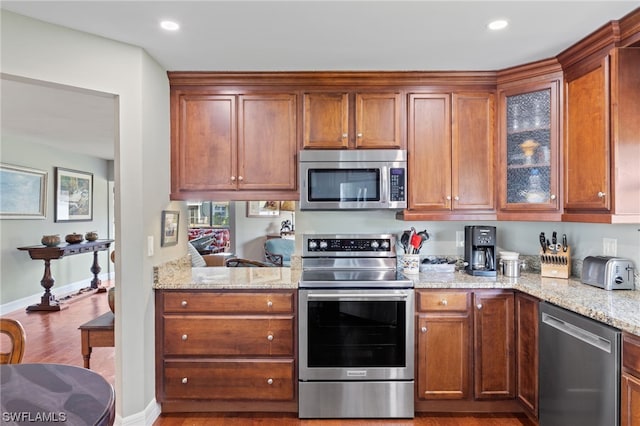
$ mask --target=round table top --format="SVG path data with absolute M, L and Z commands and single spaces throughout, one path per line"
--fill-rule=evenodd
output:
M 4 425 L 33 424 L 63 424 L 69 426 L 83 426 L 87 425 L 104 426 L 113 424 L 115 417 L 115 396 L 113 388 L 102 376 L 88 369 L 68 365 L 44 364 L 16 364 L 0 365 L 0 403 L 1 413 L 0 423 Z

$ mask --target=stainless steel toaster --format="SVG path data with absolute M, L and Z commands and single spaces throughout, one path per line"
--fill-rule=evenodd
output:
M 634 290 L 634 265 L 632 261 L 627 259 L 607 256 L 588 256 L 583 261 L 581 279 L 582 283 L 602 288 L 606 290 Z

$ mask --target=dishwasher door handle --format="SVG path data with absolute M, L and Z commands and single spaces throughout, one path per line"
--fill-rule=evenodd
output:
M 547 313 L 542 313 L 542 323 L 552 327 L 562 332 L 582 341 L 603 351 L 608 353 L 612 353 L 612 345 L 611 341 L 603 338 L 579 327 L 573 324 L 569 323 Z

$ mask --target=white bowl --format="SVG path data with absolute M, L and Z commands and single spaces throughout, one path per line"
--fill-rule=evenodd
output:
M 504 260 L 518 260 L 519 258 L 519 253 L 515 252 L 506 251 L 502 252 L 499 252 L 500 258 Z

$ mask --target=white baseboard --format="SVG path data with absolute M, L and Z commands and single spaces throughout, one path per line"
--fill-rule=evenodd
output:
M 152 399 L 143 412 L 140 412 L 123 418 L 116 414 L 115 426 L 139 426 L 143 425 L 148 426 L 152 426 L 156 419 L 160 416 L 161 412 L 161 408 L 155 399 Z
M 44 291 L 44 289 L 40 293 L 16 300 L 0 305 L 0 316 L 18 310 L 25 309 L 29 306 L 40 302 Z M 66 295 L 74 293 L 79 290 L 90 286 L 92 278 L 86 278 L 88 279 L 58 287 L 54 285 L 52 291 L 58 299 Z M 114 273 L 107 273 L 99 274 L 99 278 L 102 280 L 114 279 Z

